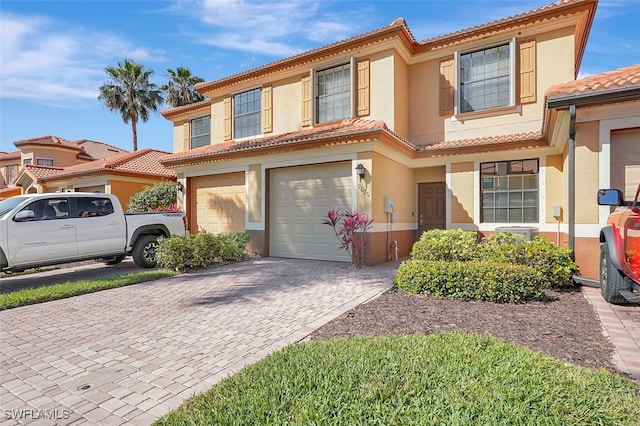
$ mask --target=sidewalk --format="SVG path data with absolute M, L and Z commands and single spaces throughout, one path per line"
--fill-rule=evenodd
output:
M 603 328 L 603 332 L 610 340 L 615 347 L 616 351 L 613 356 L 613 359 L 619 369 L 631 375 L 635 381 L 640 387 L 640 306 L 634 305 L 615 305 L 607 303 L 602 297 L 598 288 L 582 286 L 583 292 L 585 297 L 595 309 L 600 319 Z

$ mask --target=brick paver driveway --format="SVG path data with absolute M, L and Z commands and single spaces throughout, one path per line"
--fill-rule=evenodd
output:
M 230 374 L 280 348 L 302 339 L 314 330 L 342 313 L 390 288 L 397 263 L 356 270 L 343 263 L 265 258 L 215 268 L 206 271 L 0 312 L 1 340 L 0 404 L 3 424 L 47 424 L 147 425 L 195 393 L 203 391 Z

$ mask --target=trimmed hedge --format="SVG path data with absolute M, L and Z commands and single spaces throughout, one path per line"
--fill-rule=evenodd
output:
M 441 261 L 465 261 L 477 259 L 478 242 L 478 234 L 473 231 L 466 231 L 459 229 L 442 230 L 438 229 L 434 229 L 426 231 L 422 234 L 420 240 L 415 243 L 412 248 L 411 257 L 418 260 Z
M 541 296 L 546 285 L 541 272 L 530 267 L 505 263 L 481 261 L 453 262 L 414 260 L 406 260 L 400 265 L 393 283 L 399 290 L 409 293 L 417 293 L 449 298 L 469 300 L 482 300 L 502 303 L 507 302 L 518 302 Z
M 158 239 L 159 246 L 156 253 L 159 266 L 180 272 L 208 267 L 215 263 L 230 262 L 243 260 L 246 256 L 246 245 L 249 241 L 249 236 L 245 233 L 222 233 L 216 234 L 204 233 L 192 234 L 181 237 L 162 238 Z
M 573 262 L 570 249 L 556 247 L 552 242 L 539 235 L 528 241 L 524 236 L 508 232 L 498 232 L 493 234 L 485 240 L 478 242 L 478 233 L 474 231 L 466 231 L 458 229 L 448 230 L 430 230 L 423 233 L 419 241 L 414 244 L 411 255 L 415 260 L 440 261 L 483 261 L 523 265 L 531 267 L 541 272 L 545 287 L 572 286 L 571 275 L 577 271 L 577 265 Z

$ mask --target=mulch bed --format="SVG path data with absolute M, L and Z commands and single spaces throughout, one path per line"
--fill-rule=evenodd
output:
M 392 290 L 367 303 L 358 306 L 320 328 L 310 336 L 311 340 L 323 340 L 337 337 L 424 334 L 461 330 L 481 334 L 487 333 L 493 336 L 578 365 L 594 369 L 603 368 L 629 378 L 614 366 L 612 359 L 614 348 L 605 336 L 595 311 L 577 287 L 561 291 L 547 290 L 545 296 L 539 300 L 518 304 L 513 303 L 499 304 L 490 302 L 441 299 L 424 295 L 412 295 Z

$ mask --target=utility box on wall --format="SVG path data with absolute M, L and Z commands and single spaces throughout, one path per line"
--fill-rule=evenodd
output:
M 393 213 L 395 210 L 395 203 L 393 199 L 387 195 L 384 195 L 384 212 L 387 213 Z

